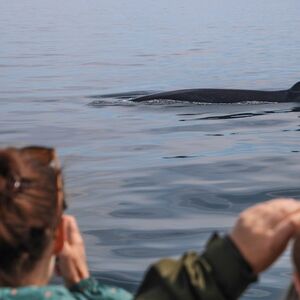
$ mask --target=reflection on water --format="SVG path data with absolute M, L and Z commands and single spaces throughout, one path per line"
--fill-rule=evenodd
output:
M 134 97 L 164 90 L 205 87 L 212 88 L 283 89 L 299 80 L 299 0 L 279 1 L 246 1 L 229 0 L 221 7 L 220 0 L 202 1 L 152 1 L 46 0 L 10 1 L 0 0 L 0 115 L 0 145 L 44 144 L 57 147 L 63 162 L 71 213 L 77 216 L 87 244 L 88 258 L 93 274 L 104 282 L 114 283 L 135 291 L 148 264 L 163 256 L 177 256 L 190 249 L 202 251 L 211 231 L 227 232 L 240 211 L 251 205 L 273 197 L 287 196 L 299 197 L 299 153 L 300 107 L 293 103 L 273 104 L 194 105 L 189 103 L 159 102 L 134 104 L 128 100 Z M 246 293 L 245 299 L 277 299 L 287 287 L 291 276 L 288 250 L 273 268 L 261 276 L 261 281 Z

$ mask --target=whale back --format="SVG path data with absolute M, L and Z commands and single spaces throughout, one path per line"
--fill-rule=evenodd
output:
M 292 86 L 288 92 L 288 99 L 292 101 L 300 101 L 300 81 L 298 82 Z
M 300 81 L 287 90 L 271 91 L 250 90 L 228 89 L 188 89 L 171 91 L 152 94 L 131 99 L 131 101 L 138 102 L 167 99 L 168 100 L 191 102 L 210 103 L 228 103 L 251 102 L 300 102 Z

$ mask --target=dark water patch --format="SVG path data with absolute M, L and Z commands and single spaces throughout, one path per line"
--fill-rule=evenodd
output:
M 291 156 L 289 159 L 276 156 L 271 158 L 249 159 L 244 158 L 237 161 L 233 159 L 226 161 L 215 162 L 211 163 L 201 163 L 199 162 L 184 164 L 180 166 L 170 166 L 148 169 L 147 175 L 142 171 L 136 176 L 132 175 L 123 182 L 122 186 L 130 190 L 131 195 L 142 195 L 149 199 L 149 203 L 141 206 L 138 210 L 138 216 L 134 208 L 120 209 L 122 210 L 116 212 L 124 217 L 127 209 L 129 216 L 134 212 L 134 217 L 143 218 L 143 209 L 147 218 L 148 217 L 156 218 L 162 214 L 167 218 L 169 217 L 173 218 L 203 211 L 225 213 L 234 212 L 238 212 L 245 208 L 251 204 L 260 202 L 273 197 L 284 197 L 288 196 L 299 197 L 300 195 L 299 190 L 292 187 L 297 183 L 297 165 L 295 165 L 293 173 L 281 172 L 290 168 L 295 163 Z M 152 189 L 147 188 L 147 181 L 152 188 Z M 270 187 L 270 182 L 274 182 L 274 186 Z M 162 213 L 154 214 L 155 210 Z M 288 180 L 289 184 L 285 184 Z
M 179 159 L 194 158 L 198 156 L 188 155 L 178 155 L 176 156 L 171 156 L 161 157 L 164 159 Z
M 212 136 L 219 137 L 224 136 L 224 134 L 220 134 L 216 133 L 217 134 L 206 134 L 206 136 Z
M 177 204 L 179 206 L 177 207 L 190 208 L 194 210 L 205 211 L 205 210 L 212 211 L 223 211 L 221 212 L 229 211 L 233 205 L 232 201 L 231 200 L 229 196 L 227 199 L 219 197 L 218 195 L 209 194 L 206 190 L 200 190 L 196 191 L 194 188 L 193 191 L 190 191 L 180 195 L 175 198 L 180 198 Z
M 132 244 L 141 245 L 145 242 L 174 241 L 180 241 L 192 239 L 196 239 L 199 244 L 206 241 L 206 240 L 211 234 L 214 230 L 214 228 L 201 228 L 185 230 L 163 230 L 165 229 L 157 230 L 128 230 L 120 228 L 121 229 L 89 230 L 83 233 L 94 236 L 97 238 L 100 245 L 122 246 L 127 246 Z
M 152 57 L 150 58 L 154 57 L 158 57 L 157 56 L 156 54 L 149 54 L 143 53 L 145 54 L 138 54 L 135 56 L 140 57 Z
M 235 119 L 239 119 L 248 118 L 266 115 L 270 114 L 274 114 L 285 113 L 291 112 L 291 110 L 279 110 L 275 111 L 269 110 L 270 111 L 252 112 L 238 113 L 222 115 L 213 116 L 197 118 L 189 119 L 183 119 L 179 121 L 187 121 L 194 120 L 192 121 L 203 120 L 220 120 Z M 193 116 L 193 114 L 186 114 L 186 116 Z
M 120 218 L 124 218 L 128 219 L 132 218 L 153 219 L 170 218 L 174 217 L 173 213 L 171 211 L 165 210 L 157 210 L 157 207 L 145 206 L 138 208 L 137 207 L 133 208 L 119 209 L 112 212 L 109 214 L 113 217 Z
M 0 68 L 6 69 L 10 69 L 12 68 L 17 69 L 36 68 L 42 68 L 49 67 L 49 65 L 47 64 L 42 63 L 40 64 L 32 64 L 32 63 L 30 64 L 0 64 Z
M 190 212 L 197 213 L 197 211 L 205 212 L 219 212 L 224 213 L 228 212 L 233 211 L 234 202 L 233 202 L 228 194 L 226 198 L 219 195 L 218 192 L 213 192 L 208 188 L 199 186 L 199 187 L 192 185 L 186 184 L 182 184 L 179 188 L 175 187 L 172 189 L 165 189 L 161 194 L 159 198 L 167 207 L 175 212 L 182 213 L 186 213 Z
M 112 251 L 115 255 L 123 257 L 135 259 L 140 258 L 138 259 L 145 258 L 151 258 L 156 259 L 154 258 L 168 257 L 182 254 L 182 247 L 169 249 L 171 248 L 162 248 L 148 247 L 144 246 L 140 248 L 138 247 L 130 247 L 113 249 Z
M 9 135 L 13 134 L 11 135 L 18 134 L 23 132 L 25 131 L 15 130 L 7 130 L 3 129 L 5 130 L 0 130 L 0 135 Z
M 32 102 L 37 103 L 57 103 L 62 101 L 59 99 L 35 99 L 33 100 L 32 101 Z
M 159 128 L 154 128 L 149 130 L 153 133 L 162 134 L 178 133 L 189 132 L 210 132 L 220 131 L 224 129 L 224 126 L 220 124 L 211 124 L 213 125 L 205 124 L 206 125 L 198 124 L 200 125 L 196 125 L 176 126 L 175 124 L 175 126 Z
M 300 189 L 294 188 L 288 188 L 284 189 L 275 189 L 266 193 L 266 195 L 270 198 L 290 197 L 293 198 L 300 199 Z
M 173 126 L 168 126 L 160 128 L 154 128 L 150 129 L 149 133 L 163 134 L 180 133 L 188 133 L 192 134 L 192 132 L 210 133 L 213 132 L 220 132 L 231 129 L 231 127 L 239 128 L 240 129 L 244 128 L 249 129 L 268 128 L 274 126 L 278 127 L 289 123 L 289 121 L 283 120 L 263 120 L 247 121 L 247 119 L 237 119 L 241 122 L 236 121 L 235 123 L 205 123 L 199 122 L 202 120 L 197 120 L 200 124 L 182 125 L 180 126 L 176 124 Z M 214 134 L 216 133 L 211 133 Z
M 179 113 L 176 115 L 181 116 L 194 116 L 204 114 L 202 113 Z
M 242 118 L 246 118 L 251 117 L 264 115 L 264 113 L 238 113 L 240 114 L 235 114 L 219 116 L 208 117 L 200 118 L 202 120 L 216 120 L 229 119 Z
M 122 182 L 122 186 L 127 189 L 133 190 L 137 190 L 137 193 L 142 187 L 142 192 L 145 193 L 153 193 L 153 189 L 155 189 L 155 187 L 159 186 L 160 179 L 154 176 L 152 176 L 152 171 L 151 173 L 150 169 L 148 175 L 138 173 L 138 178 L 135 174 L 128 177 L 124 178 Z
M 230 207 L 231 211 L 239 212 L 246 208 L 251 202 L 251 205 L 260 203 L 266 200 L 268 200 L 272 198 L 270 195 L 272 192 L 268 190 L 263 190 L 259 191 L 254 191 L 250 192 L 248 191 L 239 192 L 233 191 L 230 193 L 221 193 L 223 192 L 218 193 L 218 197 L 221 199 L 225 199 L 226 200 L 230 203 Z M 285 195 L 283 193 L 281 196 Z
M 260 203 L 267 200 L 275 198 L 290 198 L 288 197 L 299 199 L 300 197 L 300 189 L 289 188 L 281 189 L 275 189 L 270 190 L 267 189 L 258 191 L 243 191 L 242 193 L 238 191 L 233 191 L 230 193 L 223 193 L 221 192 L 217 194 L 222 199 L 226 199 L 232 204 L 231 209 L 238 212 L 246 208 L 250 204 L 248 203 L 255 204 Z
M 124 68 L 137 67 L 141 67 L 145 65 L 142 63 L 131 63 L 113 62 L 105 62 L 93 61 L 95 62 L 90 62 L 82 63 L 81 66 L 87 66 L 91 67 L 98 66 L 104 66 L 113 67 Z
M 298 129 L 285 129 L 281 131 L 283 132 L 299 132 L 300 130 L 300 129 L 296 128 Z

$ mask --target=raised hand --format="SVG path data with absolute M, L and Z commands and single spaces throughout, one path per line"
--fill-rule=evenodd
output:
M 285 249 L 289 241 L 300 229 L 300 202 L 293 199 L 276 199 L 256 205 L 242 212 L 230 235 L 231 238 L 238 248 L 244 257 L 252 267 L 254 272 L 258 273 L 264 270 L 272 264 Z
M 64 278 L 65 285 L 69 287 L 90 276 L 86 260 L 85 249 L 84 243 L 77 224 L 76 219 L 72 216 L 68 215 L 64 215 L 62 218 L 64 235 L 64 243 L 62 251 L 58 255 L 58 266 L 60 275 Z

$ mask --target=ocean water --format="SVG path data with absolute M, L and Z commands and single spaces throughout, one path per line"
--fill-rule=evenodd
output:
M 300 197 L 299 179 L 300 169 L 299 159 L 300 107 L 294 103 L 214 105 L 176 104 L 132 104 L 129 99 L 131 95 L 175 89 L 202 87 L 210 88 L 239 88 L 272 90 L 288 88 L 300 79 L 299 65 L 300 59 L 299 14 L 300 2 L 296 0 L 254 0 L 250 1 L 238 0 L 189 0 L 185 1 L 115 0 L 0 0 L 0 146 L 21 146 L 31 144 L 46 145 L 56 147 L 63 162 L 70 212 L 77 217 L 86 242 L 88 259 L 92 273 L 102 281 L 119 285 L 134 291 L 141 280 L 147 266 L 159 258 L 168 256 L 177 257 L 188 250 L 202 251 L 212 231 L 228 232 L 240 211 L 253 204 L 275 197 L 285 196 Z M 291 269 L 288 250 L 280 260 L 260 277 L 260 282 L 247 292 L 244 299 L 277 299 L 285 291 L 290 281 Z

